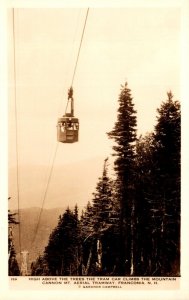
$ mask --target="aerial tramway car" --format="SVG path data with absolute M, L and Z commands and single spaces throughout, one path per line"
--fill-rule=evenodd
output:
M 89 7 L 86 14 L 85 21 L 81 37 L 81 39 L 79 47 L 76 61 L 73 75 L 72 80 L 71 88 L 68 91 L 68 105 L 70 101 L 70 111 L 69 113 L 65 112 L 65 116 L 64 114 L 61 118 L 58 118 L 57 127 L 57 138 L 58 142 L 67 143 L 71 143 L 78 142 L 79 128 L 79 122 L 78 118 L 74 117 L 74 106 L 73 89 L 72 87 L 75 75 L 79 57 L 80 52 L 85 30 L 88 14 L 89 12 Z
M 73 92 L 73 88 L 71 87 L 68 92 L 68 105 L 70 101 L 70 111 L 69 113 L 65 113 L 61 118 L 58 118 L 57 129 L 57 139 L 59 142 L 66 143 L 71 143 L 78 142 L 79 126 L 79 119 L 75 117 L 74 116 L 74 103 Z

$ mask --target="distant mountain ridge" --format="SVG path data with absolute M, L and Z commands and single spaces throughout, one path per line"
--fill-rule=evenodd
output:
M 41 212 L 40 222 L 38 223 L 41 210 L 41 208 L 35 207 L 23 209 L 20 210 L 20 231 L 21 251 L 26 250 L 29 252 L 29 267 L 31 262 L 35 260 L 39 255 L 43 253 L 44 250 L 48 243 L 49 237 L 52 231 L 57 225 L 59 216 L 65 212 L 66 208 L 61 207 L 57 208 L 49 209 L 43 209 L 42 214 Z M 13 231 L 13 236 L 14 244 L 17 255 L 18 255 L 20 251 L 19 234 L 19 226 L 14 224 Z M 39 225 L 37 229 L 37 224 Z

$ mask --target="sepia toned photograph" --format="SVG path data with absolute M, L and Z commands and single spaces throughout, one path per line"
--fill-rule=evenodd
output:
M 115 291 L 144 290 L 175 290 L 175 296 L 179 291 L 184 272 L 182 255 L 186 253 L 182 242 L 184 189 L 181 178 L 181 156 L 185 157 L 181 145 L 181 110 L 183 126 L 184 99 L 183 86 L 183 8 L 179 5 L 157 5 L 157 0 L 152 0 L 152 5 L 97 6 L 89 4 L 84 5 L 40 6 L 11 5 L 6 8 L 7 82 L 7 169 L 8 184 L 5 208 L 7 252 L 7 276 L 10 289 L 73 290 Z
M 181 14 L 178 8 L 23 8 L 8 9 L 9 33 L 9 151 L 9 276 L 180 276 L 180 101 L 180 30 Z

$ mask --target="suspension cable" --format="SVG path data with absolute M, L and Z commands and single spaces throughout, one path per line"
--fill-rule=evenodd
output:
M 75 65 L 73 74 L 71 84 L 71 88 L 73 85 L 75 76 L 77 67 L 80 54 L 82 44 L 84 36 L 86 26 L 87 22 L 87 20 L 89 12 L 89 8 L 87 8 L 86 16 L 85 19 L 82 33 L 79 47 L 77 56 Z M 66 113 L 69 101 L 69 98 L 66 105 L 65 113 Z
M 80 9 L 77 17 L 76 25 L 77 25 L 74 33 L 72 43 L 72 47 L 70 47 L 70 52 L 69 59 L 66 65 L 66 70 L 65 74 L 69 74 L 68 73 L 70 69 L 71 63 L 71 59 L 73 59 L 73 45 L 75 44 L 76 36 L 76 35 L 78 31 L 78 25 L 81 13 L 81 11 Z M 63 86 L 64 87 L 66 86 L 66 82 L 68 85 L 68 75 L 66 75 Z M 61 99 L 59 107 L 58 112 L 62 111 L 61 107 L 62 105 L 62 101 Z M 65 112 L 66 114 L 66 110 L 67 110 L 66 108 Z M 63 94 L 64 96 L 64 93 Z
M 83 29 L 81 38 L 79 47 L 78 54 L 76 60 L 75 66 L 72 79 L 71 86 L 73 86 L 73 84 L 74 80 L 77 67 L 80 53 L 81 48 L 83 39 L 86 26 L 88 16 L 89 12 L 89 8 L 88 7 L 86 15 Z
M 16 68 L 16 56 L 15 37 L 15 18 L 14 7 L 12 11 L 13 30 L 13 51 L 14 59 L 13 57 L 14 63 L 14 94 L 15 112 L 15 131 L 16 149 L 16 175 L 17 193 L 17 197 L 18 215 L 18 229 L 19 227 L 18 236 L 19 244 L 20 262 L 20 267 L 21 265 L 21 232 L 20 213 L 20 198 L 19 179 L 19 166 L 18 147 L 18 128 L 17 109 L 17 96 L 16 83 L 17 79 Z

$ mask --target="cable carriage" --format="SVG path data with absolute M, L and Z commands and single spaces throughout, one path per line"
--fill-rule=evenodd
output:
M 70 105 L 71 107 L 69 113 L 65 113 L 61 118 L 58 118 L 57 129 L 57 139 L 59 142 L 66 143 L 71 143 L 78 142 L 79 128 L 79 119 L 75 117 L 74 116 L 74 103 L 73 92 L 73 88 L 71 87 L 68 92 L 68 105 L 70 101 Z
M 87 11 L 84 25 L 81 38 L 76 61 L 73 75 L 71 87 L 68 92 L 68 105 L 70 101 L 71 110 L 70 108 L 70 113 L 65 113 L 62 117 L 58 119 L 57 126 L 57 138 L 58 142 L 67 143 L 71 143 L 78 142 L 79 128 L 79 122 L 78 118 L 74 117 L 74 106 L 73 89 L 72 87 L 75 75 L 79 57 L 82 43 L 85 29 L 88 15 L 89 11 L 88 7 Z

